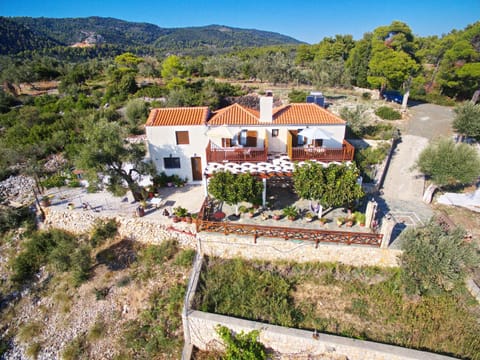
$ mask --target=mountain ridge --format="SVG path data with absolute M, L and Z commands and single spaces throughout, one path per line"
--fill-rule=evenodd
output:
M 274 45 L 303 44 L 298 40 L 282 34 L 263 30 L 238 28 L 216 24 L 211 25 L 173 28 L 164 28 L 154 24 L 143 22 L 134 22 L 108 17 L 91 16 L 83 18 L 11 17 L 0 17 L 0 54 L 13 54 L 26 50 L 36 50 L 48 48 L 55 46 L 69 46 L 84 41 L 88 34 L 98 35 L 108 44 L 130 47 L 150 46 L 156 49 L 167 50 L 196 49 L 200 47 L 224 49 L 239 47 L 250 47 Z M 13 35 L 17 32 L 26 34 L 19 40 Z M 34 46 L 37 38 L 39 46 Z M 29 41 L 20 40 L 24 38 Z

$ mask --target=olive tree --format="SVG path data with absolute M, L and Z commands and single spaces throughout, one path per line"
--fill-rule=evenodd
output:
M 110 176 L 110 190 L 125 183 L 131 191 L 135 200 L 138 201 L 144 200 L 145 194 L 142 188 L 137 182 L 136 177 L 139 175 L 150 175 L 154 173 L 154 168 L 152 164 L 144 162 L 145 148 L 143 144 L 130 144 L 124 140 L 121 128 L 118 124 L 102 120 L 91 127 L 91 131 L 86 133 L 86 137 L 84 143 L 80 146 L 78 155 L 76 159 L 76 163 L 78 167 L 88 171 L 96 178 L 101 173 Z
M 458 228 L 449 232 L 441 228 L 439 224 L 431 220 L 423 229 L 410 229 L 403 234 L 403 252 L 401 259 L 402 273 L 407 292 L 420 295 L 436 293 L 440 291 L 452 291 L 456 285 L 463 283 L 468 268 L 476 265 L 479 261 L 478 253 L 474 246 L 464 240 L 465 231 Z
M 461 105 L 457 106 L 454 110 L 456 114 L 455 118 L 453 122 L 453 127 L 455 131 L 463 136 L 467 136 L 475 138 L 480 141 L 480 104 L 476 105 L 469 101 Z
M 415 166 L 422 173 L 431 178 L 432 182 L 440 187 L 449 186 L 455 186 L 472 183 L 477 179 L 480 174 L 480 157 L 476 149 L 468 144 L 462 143 L 455 144 L 453 140 L 448 138 L 441 138 L 436 141 L 429 144 L 420 154 L 416 162 Z

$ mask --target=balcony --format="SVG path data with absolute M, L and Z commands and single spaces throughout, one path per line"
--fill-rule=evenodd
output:
M 354 148 L 351 144 L 344 140 L 341 148 L 312 147 L 294 147 L 289 144 L 287 150 L 289 158 L 293 161 L 298 161 L 315 160 L 323 162 L 344 161 L 352 161 L 354 154 Z
M 215 162 L 213 163 L 232 162 L 238 163 L 247 162 L 267 162 L 267 149 L 265 146 L 260 148 L 258 147 L 221 147 L 210 141 L 209 142 L 206 148 L 206 158 L 208 163 Z

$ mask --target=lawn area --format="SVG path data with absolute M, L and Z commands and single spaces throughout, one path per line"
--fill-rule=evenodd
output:
M 480 359 L 480 343 L 477 338 L 480 331 L 480 307 L 463 286 L 449 292 L 442 292 L 436 295 L 408 296 L 405 291 L 400 269 L 385 269 L 370 267 L 359 268 L 338 264 L 262 262 L 251 262 L 238 259 L 230 260 L 215 258 L 207 258 L 195 304 L 199 310 L 266 322 L 278 325 L 321 331 L 327 333 L 396 345 L 470 359 Z

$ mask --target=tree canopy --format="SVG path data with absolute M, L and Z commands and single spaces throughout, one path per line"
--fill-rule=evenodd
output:
M 423 173 L 431 178 L 432 182 L 439 186 L 453 186 L 465 184 L 470 184 L 476 180 L 480 174 L 480 157 L 476 149 L 468 144 L 462 143 L 456 144 L 452 139 L 446 138 L 442 138 L 429 144 L 421 153 L 416 163 L 416 167 Z
M 331 164 L 325 168 L 319 163 L 307 161 L 304 165 L 300 166 L 296 165 L 293 175 L 294 187 L 296 192 L 301 198 L 320 202 L 321 206 L 328 207 L 349 206 L 364 195 L 362 188 L 358 183 L 359 171 L 354 164 Z
M 480 104 L 476 105 L 469 101 L 466 102 L 456 107 L 454 111 L 455 111 L 456 115 L 452 125 L 455 131 L 460 134 L 464 136 L 472 137 L 480 141 Z
M 449 232 L 444 231 L 436 222 L 432 221 L 423 228 L 407 230 L 403 236 L 403 252 L 401 259 L 404 280 L 408 292 L 422 295 L 436 293 L 440 291 L 451 291 L 465 279 L 467 269 L 479 263 L 478 250 L 471 244 L 464 240 L 465 231 L 458 228 Z
M 263 188 L 262 183 L 253 176 L 248 173 L 234 174 L 228 171 L 221 171 L 214 174 L 214 175 L 209 181 L 208 189 L 210 194 L 220 201 L 224 201 L 230 205 L 236 205 L 243 201 L 254 203 L 261 195 Z M 236 214 L 238 214 L 238 209 L 236 209 Z
M 128 187 L 137 201 L 144 200 L 145 195 L 141 188 L 136 181 L 136 176 L 141 175 L 151 175 L 153 172 L 152 164 L 144 162 L 145 150 L 143 144 L 130 144 L 124 140 L 120 126 L 115 123 L 109 123 L 103 119 L 94 125 L 86 135 L 86 140 L 84 144 L 80 146 L 79 152 L 76 161 L 78 167 L 85 170 L 89 170 L 91 175 L 95 178 L 102 174 L 109 176 L 109 189 L 113 191 L 117 187 L 122 187 L 124 182 Z

